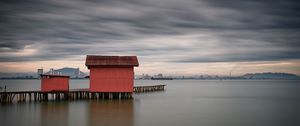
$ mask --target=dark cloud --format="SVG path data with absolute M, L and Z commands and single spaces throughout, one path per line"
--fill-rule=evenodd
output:
M 203 62 L 201 63 L 214 62 L 242 62 L 261 61 L 279 61 L 284 60 L 299 59 L 300 57 L 300 56 L 296 54 L 299 54 L 299 51 L 288 50 L 286 51 L 281 51 L 277 53 L 278 52 L 268 51 L 270 52 L 264 51 L 260 51 L 248 53 L 243 52 L 235 53 L 230 53 L 215 55 L 211 56 L 199 57 L 186 58 L 178 60 L 174 60 L 173 62 L 192 63 L 198 63 Z
M 300 3 L 296 0 L 254 0 L 250 1 L 232 0 L 228 1 L 210 0 L 115 0 L 68 0 L 64 1 L 54 0 L 10 0 L 0 2 L 0 62 L 34 61 L 49 60 L 59 60 L 74 59 L 74 57 L 89 54 L 115 54 L 119 55 L 130 54 L 138 55 L 144 57 L 160 57 L 156 60 L 175 62 L 229 62 L 252 61 L 298 60 L 300 51 L 300 11 L 299 13 Z M 31 54 L 29 51 L 36 50 Z

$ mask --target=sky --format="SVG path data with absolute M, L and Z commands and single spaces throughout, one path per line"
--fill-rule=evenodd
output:
M 66 66 L 71 67 L 78 67 L 85 72 L 89 72 L 84 63 L 87 54 L 99 55 L 137 55 L 140 66 L 134 69 L 136 74 L 146 73 L 151 74 L 161 73 L 169 75 L 193 75 L 197 74 L 228 75 L 231 71 L 233 75 L 241 75 L 246 73 L 267 72 L 286 72 L 300 75 L 300 1 L 296 0 L 194 0 L 1 0 L 0 5 L 0 72 L 35 72 L 37 68 L 42 68 L 46 71 L 52 68 L 58 69 Z

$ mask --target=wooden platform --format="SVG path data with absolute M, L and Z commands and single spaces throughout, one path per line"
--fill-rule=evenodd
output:
M 152 86 L 135 86 L 134 88 L 134 92 L 137 93 L 151 92 L 156 91 L 163 91 L 165 86 L 167 85 L 154 85 Z
M 0 92 L 0 103 L 26 102 L 26 101 L 30 102 L 45 101 L 51 101 L 72 100 L 84 100 L 93 99 L 97 100 L 104 99 L 132 99 L 132 93 L 130 92 L 90 92 L 89 89 L 74 89 L 76 90 L 62 91 L 52 91 L 48 92 L 36 91 L 24 91 L 4 92 Z M 166 85 L 155 85 L 151 86 L 135 86 L 134 89 L 134 93 L 141 93 L 159 91 L 163 91 Z

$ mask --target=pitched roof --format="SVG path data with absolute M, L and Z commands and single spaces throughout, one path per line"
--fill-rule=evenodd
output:
M 86 61 L 85 65 L 89 67 L 90 66 L 138 66 L 139 64 L 136 56 L 103 56 L 91 55 L 87 55 L 86 60 Z

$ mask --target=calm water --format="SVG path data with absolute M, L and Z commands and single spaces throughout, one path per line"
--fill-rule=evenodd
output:
M 140 94 L 136 94 L 133 100 L 126 100 L 85 101 L 59 102 L 13 104 L 0 105 L 0 126 L 19 126 L 23 125 L 34 126 L 44 125 L 55 126 L 80 126 L 89 125 L 94 126 L 98 125 L 109 126 L 114 126 L 118 125 L 127 126 L 217 126 L 300 126 L 300 81 L 209 81 L 187 80 L 152 81 L 150 80 L 136 80 L 134 85 L 142 85 L 167 84 L 166 91 L 152 93 Z M 0 86 L 7 85 L 9 91 L 18 90 L 40 90 L 40 80 L 0 80 Z M 88 88 L 88 80 L 71 80 L 70 88 Z

